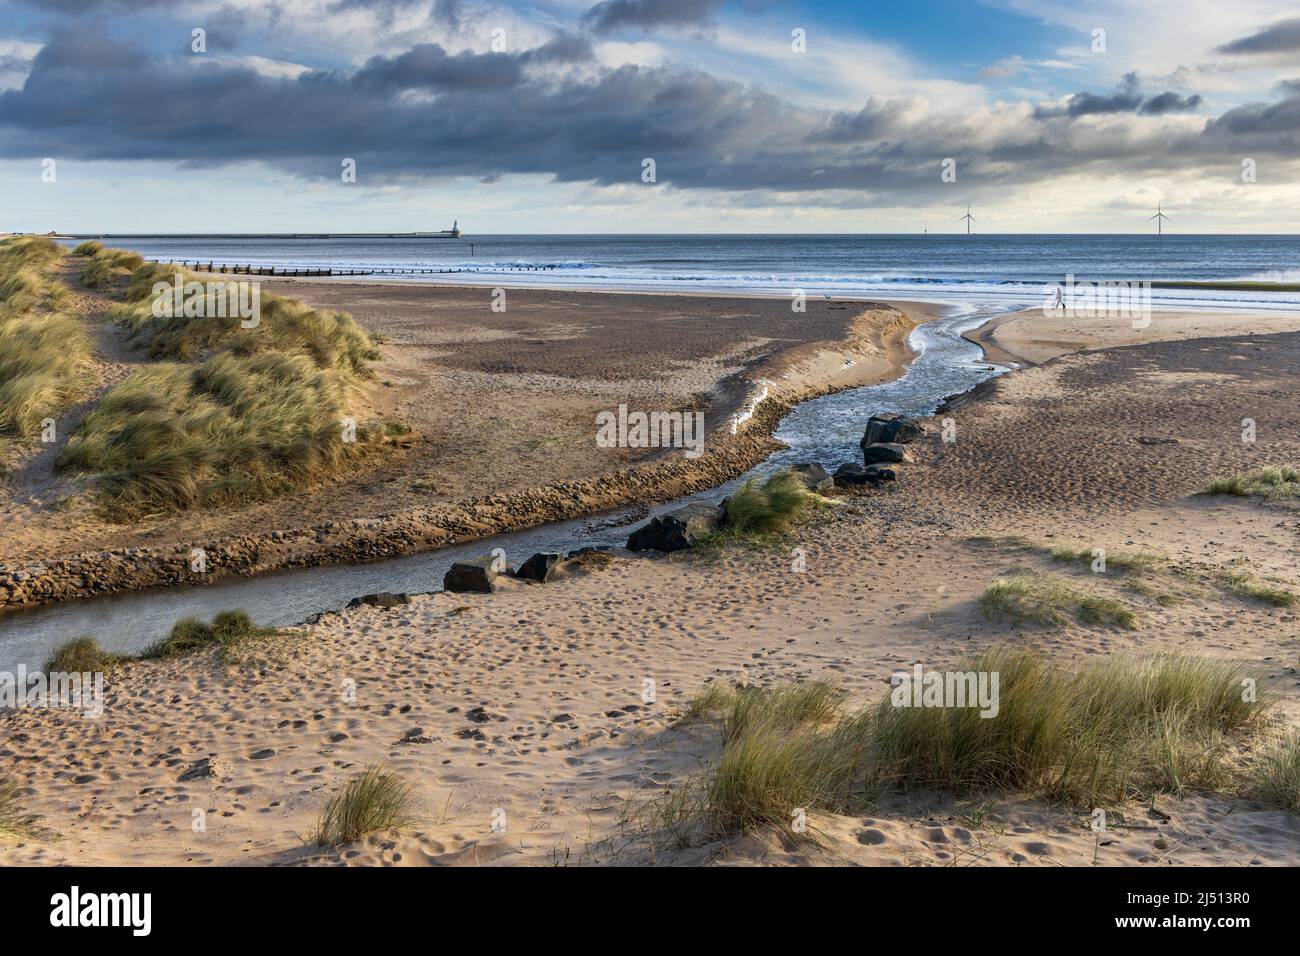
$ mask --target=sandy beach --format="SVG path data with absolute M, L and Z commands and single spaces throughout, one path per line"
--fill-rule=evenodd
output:
M 1123 652 L 1184 652 L 1258 665 L 1283 723 L 1300 720 L 1300 621 L 1294 612 L 1216 588 L 1216 571 L 1244 562 L 1258 575 L 1300 590 L 1294 558 L 1300 516 L 1288 506 L 1194 494 L 1210 479 L 1300 458 L 1300 414 L 1294 400 L 1294 371 L 1300 364 L 1300 319 L 1160 314 L 1138 342 L 1126 325 L 1019 314 L 979 333 L 1026 368 L 987 384 L 948 411 L 957 440 L 943 443 L 933 427 L 895 484 L 835 494 L 836 506 L 794 532 L 807 569 L 794 571 L 790 551 L 735 548 L 654 558 L 625 554 L 571 569 L 547 586 L 505 580 L 496 595 L 416 594 L 406 606 L 343 610 L 223 665 L 212 653 L 127 665 L 110 675 L 104 717 L 87 721 L 67 712 L 26 710 L 4 715 L 3 756 L 23 804 L 41 815 L 38 837 L 0 845 L 0 863 L 440 865 L 782 864 L 1135 866 L 1300 864 L 1300 818 L 1243 798 L 1191 791 L 1129 806 L 1103 846 L 1088 829 L 1088 809 L 1012 794 L 965 799 L 929 791 L 890 795 L 865 816 L 818 816 L 816 846 L 766 834 L 677 845 L 647 823 L 645 808 L 705 770 L 720 748 L 716 727 L 679 720 L 689 701 L 709 684 L 760 684 L 830 677 L 855 702 L 878 700 L 892 673 L 916 663 L 939 667 L 979 648 L 1012 643 L 1069 664 Z M 1130 604 L 1141 622 L 1134 631 L 1070 623 L 1058 629 L 990 622 L 975 603 L 989 582 L 1019 567 L 1055 569 L 1049 558 L 1005 542 L 1007 534 L 1058 544 L 1150 551 L 1168 562 L 1136 591 L 1114 576 L 1090 582 Z M 556 367 L 532 357 L 601 355 L 565 336 L 584 334 L 561 298 L 538 294 L 479 343 L 413 322 L 396 307 L 387 331 L 412 348 L 395 350 L 396 407 L 412 413 L 416 356 L 438 355 L 436 368 L 459 387 L 484 375 L 544 394 Z M 381 764 L 413 783 L 420 818 L 410 829 L 323 851 L 305 842 L 329 793 L 363 766 Z M 691 392 L 753 368 L 752 338 L 711 330 L 711 361 L 683 379 Z M 818 341 L 842 339 L 852 312 L 826 309 Z M 314 287 L 303 295 L 348 296 L 359 315 L 375 289 Z M 617 393 L 593 386 L 570 424 Z M 684 401 L 687 393 L 647 381 L 645 396 Z M 1242 418 L 1257 422 L 1257 441 L 1241 443 Z M 764 305 L 715 305 L 744 312 L 749 323 Z M 647 678 L 658 688 L 653 703 L 642 696 Z

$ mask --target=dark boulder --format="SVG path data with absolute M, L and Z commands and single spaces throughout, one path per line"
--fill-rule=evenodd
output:
M 841 465 L 836 471 L 833 477 L 834 484 L 841 487 L 850 487 L 876 484 L 872 474 L 862 465 L 852 462 L 848 462 Z
M 870 482 L 874 484 L 895 481 L 897 478 L 897 473 L 894 468 L 886 464 L 877 463 L 866 467 L 865 471 Z
M 496 555 L 487 555 L 477 558 L 455 562 L 443 578 L 443 590 L 450 592 L 477 593 L 491 593 L 497 590 L 496 578 L 503 569 L 503 562 Z
M 724 509 L 719 505 L 695 502 L 667 514 L 653 518 L 648 524 L 633 532 L 628 541 L 627 548 L 633 551 L 676 551 L 690 548 L 700 538 L 718 528 L 724 516 Z
M 925 430 L 924 425 L 917 419 L 892 413 L 877 414 L 869 418 L 860 446 L 864 448 L 876 443 L 894 443 L 903 444 L 911 442 L 923 435 Z
M 535 553 L 522 564 L 516 574 L 517 578 L 535 581 L 539 583 L 546 583 L 552 580 L 562 558 L 559 553 Z
M 878 463 L 899 463 L 912 460 L 910 454 L 904 445 L 896 443 L 887 443 L 881 442 L 868 445 L 863 448 L 864 463 L 869 466 Z
M 789 470 L 800 477 L 810 491 L 819 492 L 832 488 L 834 484 L 832 477 L 820 463 L 802 463 L 792 466 Z
M 363 595 L 348 602 L 347 608 L 353 608 L 365 605 L 380 608 L 389 608 L 410 603 L 406 593 L 397 593 L 382 592 Z

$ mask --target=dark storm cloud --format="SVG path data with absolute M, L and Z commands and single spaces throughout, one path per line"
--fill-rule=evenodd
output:
M 420 44 L 396 57 L 373 56 L 351 79 L 358 88 L 384 93 L 409 89 L 478 91 L 506 90 L 518 85 L 524 75 L 519 60 L 515 55 L 503 53 L 477 54 L 467 51 L 450 56 L 439 44 Z
M 1139 113 L 1147 115 L 1161 115 L 1179 112 L 1188 112 L 1199 108 L 1203 103 L 1201 95 L 1183 96 L 1173 91 L 1165 91 L 1150 97 L 1142 92 L 1137 73 L 1128 73 L 1122 78 L 1120 89 L 1113 93 L 1078 92 L 1069 97 L 1064 106 L 1041 106 L 1035 111 L 1036 118 L 1045 119 L 1062 115 L 1072 117 L 1104 114 L 1127 113 Z
M 1218 52 L 1228 54 L 1268 54 L 1300 51 L 1300 16 L 1276 22 L 1259 30 L 1255 34 L 1235 40 L 1218 48 Z
M 409 90 L 476 92 L 505 91 L 517 86 L 524 80 L 524 67 L 531 64 L 561 64 L 589 60 L 593 55 L 592 45 L 586 38 L 567 34 L 559 34 L 540 46 L 517 54 L 461 52 L 449 55 L 441 45 L 430 43 L 419 44 L 396 57 L 374 56 L 351 79 L 352 84 L 361 89 L 381 93 Z
M 582 21 L 596 33 L 605 33 L 627 28 L 638 29 L 701 27 L 711 25 L 714 16 L 723 5 L 723 0 L 604 0 L 588 10 Z
M 1202 105 L 1204 99 L 1198 94 L 1184 96 L 1172 91 L 1166 91 L 1144 101 L 1139 108 L 1139 112 L 1146 115 L 1162 115 L 1170 113 L 1194 111 Z
M 303 177 L 338 177 L 341 158 L 355 157 L 364 182 L 463 175 L 489 182 L 508 174 L 540 174 L 569 182 L 640 183 L 642 158 L 655 158 L 659 181 L 680 188 L 799 191 L 839 189 L 891 196 L 936 188 L 941 157 L 956 156 L 970 182 L 1020 184 L 1095 168 L 1112 171 L 1118 161 L 1149 171 L 1193 168 L 1205 154 L 1220 162 L 1225 143 L 1252 142 L 1253 155 L 1270 155 L 1267 143 L 1256 147 L 1255 131 L 1296 127 L 1297 103 L 1242 107 L 1218 119 L 1211 136 L 1190 125 L 1104 138 L 1067 110 L 1039 116 L 1023 106 L 1018 114 L 931 114 L 912 100 L 871 99 L 861 111 L 838 111 L 797 106 L 758 87 L 672 67 L 571 70 L 542 68 L 590 52 L 582 40 L 562 33 L 543 46 L 515 54 L 451 54 L 430 43 L 391 57 L 373 57 L 357 70 L 310 70 L 294 77 L 268 76 L 228 61 L 186 55 L 163 57 L 103 36 L 62 31 L 36 55 L 24 88 L 0 92 L 0 156 L 51 156 L 90 160 L 156 160 L 210 166 L 260 160 Z M 1161 95 L 1140 101 L 1159 113 L 1190 101 L 1162 102 Z
M 1300 149 L 1300 83 L 1293 86 L 1282 84 L 1288 95 L 1278 102 L 1267 104 L 1258 103 L 1246 104 L 1227 111 L 1207 125 L 1206 134 L 1208 139 L 1230 141 L 1241 146 L 1273 152 L 1280 150 L 1294 152 Z
M 579 63 L 592 60 L 595 56 L 593 45 L 587 37 L 569 33 L 559 33 L 540 46 L 519 54 L 524 63 L 549 64 Z

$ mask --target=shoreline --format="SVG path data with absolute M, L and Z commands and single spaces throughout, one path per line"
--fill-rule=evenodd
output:
M 907 338 L 919 322 L 894 307 L 866 301 L 851 322 L 849 336 L 840 342 L 803 342 L 769 355 L 760 369 L 769 371 L 770 393 L 736 435 L 729 435 L 715 422 L 709 434 L 705 453 L 697 459 L 660 455 L 589 478 L 579 478 L 373 516 L 358 515 L 314 525 L 157 546 L 115 548 L 0 568 L 0 615 L 124 592 L 207 584 L 222 580 L 306 567 L 364 563 L 437 550 L 501 534 L 591 515 L 630 505 L 668 501 L 717 486 L 756 465 L 781 446 L 771 437 L 780 421 L 797 404 L 819 396 L 888 381 L 902 374 L 913 357 Z M 745 406 L 756 383 L 751 379 L 746 389 L 727 379 L 714 385 L 727 399 L 724 420 Z M 203 547 L 208 570 L 200 576 L 189 570 L 191 548 Z M 848 353 L 856 358 L 850 367 L 843 358 Z M 928 310 L 921 321 L 935 317 Z
M 1004 312 L 962 336 L 981 348 L 992 363 L 1029 369 L 1065 355 L 1162 342 L 1241 335 L 1263 335 L 1300 330 L 1300 312 L 1261 313 L 1240 313 L 1225 309 L 1209 312 L 1172 308 L 1152 309 L 1149 324 L 1141 329 L 1133 328 L 1131 319 L 1104 316 L 1066 315 L 1031 308 Z

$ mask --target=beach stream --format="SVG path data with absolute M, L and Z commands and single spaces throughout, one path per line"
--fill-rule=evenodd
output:
M 427 592 L 440 589 L 442 577 L 454 561 L 503 549 L 509 562 L 517 566 L 535 552 L 567 552 L 578 548 L 621 545 L 645 519 L 633 520 L 636 510 L 622 509 L 422 553 L 364 564 L 289 569 L 248 578 L 229 578 L 204 586 L 146 590 L 68 602 L 0 615 L 0 671 L 39 667 L 53 650 L 75 637 L 94 636 L 107 651 L 136 653 L 166 634 L 178 619 L 192 615 L 207 620 L 220 610 L 241 608 L 260 624 L 280 626 L 302 623 L 317 613 L 343 608 L 351 598 L 373 592 Z M 766 474 L 795 462 L 818 461 L 831 471 L 845 461 L 861 462 L 859 443 L 869 415 L 886 412 L 928 416 L 945 398 L 968 390 L 1005 369 L 989 364 L 978 347 L 961 337 L 1007 309 L 1000 307 L 963 308 L 915 328 L 910 343 L 919 353 L 903 376 L 884 384 L 853 389 L 808 401 L 795 408 L 781 423 L 775 436 L 787 445 L 746 474 L 722 486 L 656 507 L 651 514 L 672 510 L 691 500 L 719 500 L 749 476 Z

